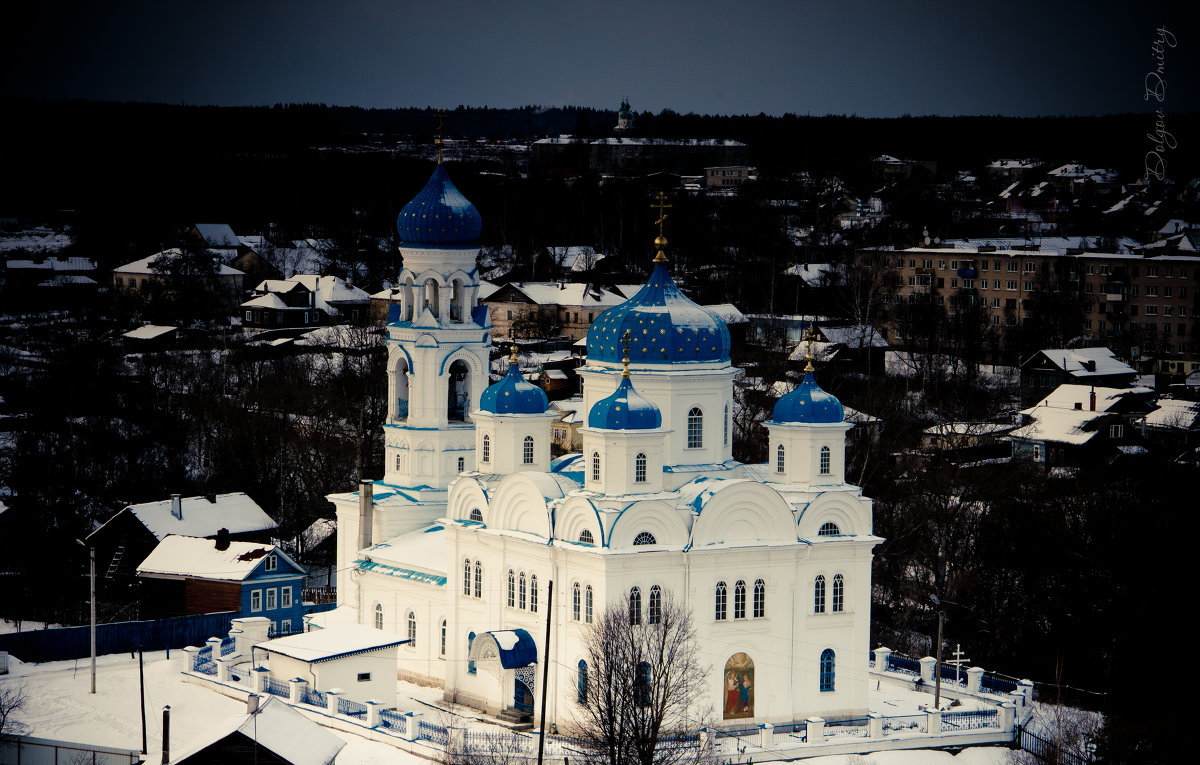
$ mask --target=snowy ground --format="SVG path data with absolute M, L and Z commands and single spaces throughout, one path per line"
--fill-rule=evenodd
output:
M 34 736 L 137 749 L 141 746 L 137 659 L 125 654 L 101 656 L 97 661 L 97 695 L 89 695 L 89 660 L 53 662 L 36 665 L 10 659 L 10 676 L 0 678 L 0 685 L 24 685 L 28 699 L 25 707 L 17 716 Z M 168 661 L 164 651 L 145 654 L 147 733 L 148 751 L 145 762 L 156 763 L 161 760 L 163 706 L 171 705 L 171 750 L 180 753 L 200 743 L 226 719 L 244 712 L 245 704 L 183 680 L 183 652 L 173 651 Z M 1001 747 L 976 747 L 957 755 L 927 750 L 884 752 L 862 755 L 818 757 L 806 761 L 818 765 L 1008 765 L 1009 751 Z M 421 757 L 335 729 L 334 734 L 349 742 L 336 759 L 337 765 L 375 765 L 379 763 L 427 763 Z M 930 695 L 884 684 L 872 696 L 872 710 L 890 714 L 905 714 L 933 701 Z M 442 706 L 440 690 L 401 683 L 398 707 L 421 711 L 436 722 L 440 713 L 430 705 Z M 468 723 L 472 727 L 482 727 L 486 724 L 477 718 Z
M 42 622 L 26 621 L 21 621 L 19 630 L 16 622 L 5 619 L 0 619 L 0 634 L 20 632 L 26 632 L 40 630 L 48 628 L 46 624 Z M 61 627 L 66 625 L 53 624 L 48 627 Z

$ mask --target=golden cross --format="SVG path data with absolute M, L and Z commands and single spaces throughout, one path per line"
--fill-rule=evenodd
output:
M 621 341 L 620 341 L 624 351 L 623 366 L 624 364 L 623 377 L 630 377 L 629 366 L 630 361 L 629 354 L 629 350 L 631 342 L 630 330 L 626 330 L 622 336 Z
M 652 208 L 657 207 L 660 217 L 654 222 L 659 228 L 659 236 L 663 237 L 663 225 L 668 216 L 663 210 L 672 208 L 672 205 L 667 203 L 665 194 L 660 190 L 655 200 L 656 204 L 651 205 Z
M 810 372 L 814 371 L 813 362 L 814 357 L 813 350 L 815 341 L 817 337 L 812 324 L 810 320 L 810 325 L 806 331 L 804 337 L 808 344 L 806 356 L 807 361 L 806 372 Z

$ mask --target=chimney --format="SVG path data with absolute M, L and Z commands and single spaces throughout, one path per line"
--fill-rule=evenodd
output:
M 360 524 L 360 549 L 368 547 L 373 544 L 372 514 L 373 506 L 372 483 L 368 480 L 361 480 L 359 496 Z
M 161 761 L 162 765 L 166 765 L 170 762 L 169 749 L 169 734 L 170 712 L 170 706 L 166 705 L 163 710 L 162 737 L 163 735 L 162 748 L 162 757 Z
M 1089 399 L 1090 403 L 1090 411 L 1096 411 L 1096 394 L 1093 387 L 1090 393 Z
M 254 715 L 259 709 L 260 698 L 258 694 L 252 693 L 247 696 L 247 714 Z
M 215 492 L 205 493 L 204 497 L 212 504 L 216 504 L 217 501 Z
M 1082 407 L 1082 402 L 1075 402 L 1074 406 L 1075 410 L 1082 411 L 1083 405 Z
M 171 513 L 177 520 L 182 520 L 182 513 L 181 494 L 171 494 Z
M 230 546 L 229 532 L 227 528 L 220 528 L 217 533 L 215 543 L 215 549 L 221 551 L 227 550 Z

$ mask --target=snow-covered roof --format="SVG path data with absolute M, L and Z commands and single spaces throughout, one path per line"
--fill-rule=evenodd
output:
M 1006 170 L 1017 169 L 1030 169 L 1038 166 L 1042 164 L 1041 160 L 1035 159 L 998 159 L 988 163 L 987 168 L 992 169 L 1002 169 Z
M 1045 349 L 1040 351 L 1052 364 L 1073 376 L 1082 378 L 1111 375 L 1136 374 L 1135 369 L 1116 358 L 1112 351 L 1106 347 L 1095 347 L 1093 348 L 1063 349 Z
M 1034 422 L 1011 431 L 1010 437 L 1016 439 L 1052 441 L 1074 445 L 1083 445 L 1096 436 L 1098 431 L 1085 428 L 1097 418 L 1108 416 L 1105 411 L 1089 411 L 1086 407 L 1082 410 L 1046 407 L 1037 411 Z
M 237 238 L 240 244 L 251 249 L 258 250 L 269 244 L 265 237 L 260 235 L 238 235 Z
M 269 292 L 246 301 L 240 305 L 243 308 L 259 308 L 279 310 L 287 309 L 291 307 L 274 292 Z M 297 310 L 307 310 L 307 306 L 302 306 Z
M 810 263 L 794 265 L 782 271 L 783 275 L 799 277 L 809 286 L 820 286 L 827 274 L 831 277 L 845 270 L 841 264 L 821 263 Z
M 177 331 L 178 327 L 173 326 L 157 325 L 148 324 L 125 333 L 122 336 L 129 339 L 150 340 L 159 338 Z
M 522 293 L 532 302 L 539 305 L 561 305 L 603 309 L 624 303 L 627 299 L 621 293 L 596 285 L 579 283 L 541 282 L 512 282 L 508 285 Z
M 396 577 L 433 584 L 444 585 L 446 581 L 446 534 L 444 526 L 435 524 L 378 543 L 362 551 L 356 565 L 361 569 L 373 570 Z
M 858 424 L 864 424 L 883 423 L 882 419 L 860 411 L 848 406 L 843 405 L 844 414 L 844 418 L 846 422 Z
M 1127 397 L 1132 396 L 1144 397 L 1153 394 L 1153 390 L 1145 387 L 1120 388 L 1091 386 L 1076 384 L 1064 384 L 1057 388 L 1036 405 L 1022 411 L 1026 414 L 1036 417 L 1042 416 L 1044 410 L 1051 409 L 1078 410 L 1077 406 L 1087 411 L 1091 409 L 1090 397 L 1094 393 L 1096 397 L 1095 411 L 1101 413 L 1106 412 Z
M 335 303 L 368 303 L 370 298 L 369 294 L 363 290 L 348 283 L 339 277 L 333 276 L 323 276 L 315 274 L 297 274 L 291 279 L 302 284 L 315 294 L 316 306 L 336 316 L 339 312 Z
M 585 416 L 583 412 L 584 406 L 584 401 L 580 398 L 573 398 L 555 401 L 551 401 L 549 409 L 566 413 L 558 421 L 568 424 L 581 423 L 585 421 Z
M 748 317 L 739 310 L 736 306 L 731 303 L 723 303 L 721 304 L 712 304 L 702 306 L 708 311 L 724 321 L 727 325 L 732 324 L 740 324 L 749 322 Z
M 1147 414 L 1145 419 L 1147 427 L 1166 429 L 1192 429 L 1200 425 L 1200 403 L 1175 399 L 1160 399 L 1157 403 L 1159 408 Z
M 980 247 L 994 247 L 1003 255 L 1009 254 L 1026 255 L 1033 253 L 1064 255 L 1070 250 L 1097 250 L 1102 242 L 1098 236 L 1038 236 L 1036 237 L 993 237 L 954 239 L 943 241 L 943 248 L 951 248 L 959 250 L 976 250 Z M 1127 236 L 1121 236 L 1112 241 L 1104 242 L 1106 250 L 1111 246 L 1115 254 L 1132 254 L 1132 248 L 1140 246 L 1139 242 Z M 980 257 L 990 257 L 998 253 L 980 253 Z M 1036 246 L 1036 250 L 1020 250 L 1027 246 Z
M 887 348 L 888 344 L 881 334 L 871 325 L 851 325 L 849 326 L 827 326 L 819 327 L 819 331 L 830 343 L 844 345 L 851 348 L 871 347 L 876 348 Z
M 261 703 L 257 712 L 238 714 L 212 729 L 201 744 L 189 749 L 171 761 L 172 765 L 182 765 L 208 747 L 234 733 L 240 733 L 291 765 L 330 765 L 347 742 L 330 732 L 283 701 L 268 695 Z
M 385 632 L 363 624 L 333 624 L 326 628 L 276 639 L 257 644 L 260 649 L 312 663 L 320 663 L 406 643 L 407 639 L 397 634 Z
M 194 226 L 207 247 L 224 248 L 237 248 L 241 243 L 239 239 L 228 224 L 213 224 L 198 223 Z
M 153 266 L 160 258 L 171 261 L 185 255 L 180 248 L 172 248 L 133 262 L 115 268 L 114 273 L 131 274 L 161 274 L 161 270 L 156 270 Z M 216 274 L 221 276 L 232 275 L 245 275 L 242 271 L 220 263 L 216 270 Z
M 215 501 L 210 501 L 204 496 L 181 498 L 181 518 L 176 518 L 172 511 L 172 499 L 127 506 L 104 525 L 110 523 L 122 513 L 132 513 L 159 541 L 171 534 L 201 537 L 215 535 L 223 527 L 233 534 L 273 529 L 277 524 L 247 495 L 241 492 L 215 495 Z
M 241 581 L 247 578 L 262 562 L 267 555 L 273 553 L 286 557 L 275 545 L 230 540 L 226 549 L 217 549 L 215 540 L 198 537 L 171 535 L 161 541 L 137 568 L 138 575 L 209 579 L 227 581 Z
M 936 424 L 924 430 L 923 435 L 970 435 L 974 436 L 993 435 L 1003 433 L 1013 429 L 1013 425 L 981 422 L 947 422 Z
M 97 267 L 94 261 L 86 257 L 70 257 L 66 258 L 52 257 L 38 261 L 30 259 L 10 259 L 6 261 L 6 268 L 11 271 L 24 270 L 45 270 L 55 272 L 80 271 L 94 271 Z
M 56 232 L 49 230 L 34 230 L 8 235 L 0 236 L 0 252 L 25 252 L 36 253 L 55 252 L 63 249 L 71 245 L 73 240 L 70 234 Z
M 301 534 L 301 541 L 304 550 L 310 550 L 316 547 L 336 533 L 336 519 L 320 518 L 315 521 L 306 529 Z

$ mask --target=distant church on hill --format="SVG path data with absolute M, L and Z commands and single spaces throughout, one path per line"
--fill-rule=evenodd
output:
M 634 297 L 598 316 L 587 336 L 582 452 L 551 460 L 551 422 L 546 395 L 521 377 L 514 357 L 503 379 L 487 385 L 491 329 L 487 309 L 478 304 L 480 213 L 455 187 L 440 159 L 431 178 L 397 218 L 405 266 L 388 327 L 386 473 L 353 493 L 333 495 L 338 522 L 339 611 L 366 625 L 407 636 L 396 667 L 401 678 L 444 687 L 446 698 L 491 714 L 533 709 L 548 692 L 548 720 L 563 728 L 578 716 L 578 686 L 588 678 L 583 636 L 607 606 L 618 605 L 634 619 L 655 622 L 666 592 L 693 612 L 703 666 L 711 666 L 706 701 L 726 726 L 867 713 L 868 663 L 873 536 L 871 501 L 845 479 L 845 424 L 841 402 L 818 386 L 811 373 L 777 404 L 770 422 L 770 463 L 748 466 L 732 459 L 731 418 L 734 405 L 729 333 L 723 321 L 685 296 L 672 279 L 663 236 L 657 239 L 652 273 Z M 554 582 L 551 647 L 546 655 L 547 588 Z M 542 665 L 552 661 L 549 687 L 542 687 Z

